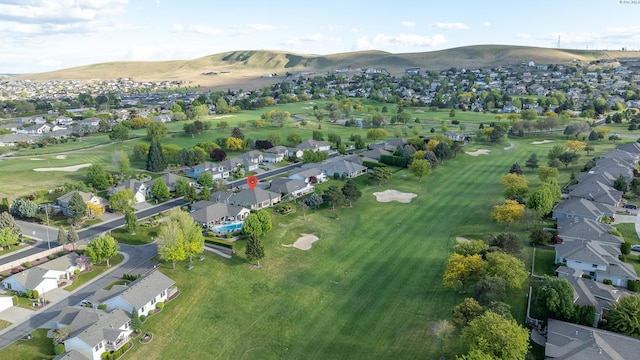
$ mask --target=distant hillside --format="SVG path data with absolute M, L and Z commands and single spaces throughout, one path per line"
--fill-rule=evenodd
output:
M 533 61 L 538 64 L 561 64 L 576 61 L 584 63 L 600 59 L 616 60 L 631 59 L 640 59 L 640 52 L 615 51 L 577 50 L 500 45 L 478 45 L 428 52 L 394 54 L 381 51 L 364 51 L 325 55 L 307 55 L 265 50 L 255 51 L 235 51 L 212 55 L 192 60 L 183 60 L 144 62 L 138 61 L 102 63 L 43 73 L 23 75 L 17 77 L 39 81 L 56 80 L 70 80 L 111 79 L 125 77 L 140 81 L 183 80 L 208 88 L 253 88 L 272 83 L 287 72 L 315 72 L 321 74 L 338 69 L 352 69 L 383 68 L 393 74 L 401 74 L 407 67 L 419 67 L 424 70 L 441 70 L 451 68 L 491 68 L 499 66 L 516 65 L 524 62 Z M 261 77 L 265 74 L 276 74 L 280 76 L 272 78 Z

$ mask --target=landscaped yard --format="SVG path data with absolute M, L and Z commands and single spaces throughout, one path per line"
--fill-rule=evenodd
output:
M 46 337 L 47 329 L 37 329 L 32 332 L 32 339 L 28 340 L 19 340 L 10 346 L 0 350 L 0 358 L 4 360 L 33 360 L 52 359 L 56 356 L 53 353 L 53 346 L 52 339 Z
M 87 272 L 83 272 L 79 274 L 77 279 L 70 285 L 64 288 L 64 290 L 71 291 L 76 289 L 108 270 L 119 263 L 124 260 L 124 256 L 122 254 L 118 254 L 110 259 L 110 267 L 106 267 L 106 262 L 98 265 L 93 265 L 93 270 Z
M 535 261 L 534 274 L 541 276 L 546 275 L 553 276 L 555 271 L 555 250 L 551 249 L 539 248 L 535 248 Z
M 184 348 L 190 349 L 192 357 L 245 358 L 436 358 L 441 355 L 431 328 L 437 320 L 450 318 L 451 307 L 462 301 L 463 295 L 442 286 L 443 268 L 458 235 L 470 235 L 487 240 L 493 235 L 505 231 L 515 232 L 527 244 L 528 234 L 521 225 L 499 226 L 488 219 L 492 206 L 504 200 L 500 179 L 514 162 L 523 164 L 533 151 L 543 160 L 552 144 L 530 145 L 532 139 L 515 140 L 515 149 L 506 151 L 500 146 L 474 145 L 491 149 L 490 154 L 476 157 L 460 154 L 419 183 L 407 170 L 396 173 L 389 184 L 382 186 L 362 186 L 363 196 L 352 209 L 308 211 L 306 222 L 299 216 L 272 216 L 274 228 L 264 239 L 266 257 L 261 262 L 262 268 L 257 270 L 244 260 L 244 241 L 235 242 L 236 256 L 229 261 L 206 252 L 206 261 L 194 263 L 192 271 L 178 265 L 174 271 L 169 263 L 160 269 L 177 282 L 182 294 L 174 301 L 168 303 L 162 313 L 149 319 L 143 328 L 154 333 L 154 347 L 140 347 L 133 350 L 131 358 L 147 358 L 170 359 L 181 356 Z M 372 193 L 391 189 L 418 194 L 410 203 L 377 203 Z M 525 315 L 528 288 L 512 293 L 509 303 L 516 318 L 522 323 Z M 302 233 L 320 237 L 310 250 L 303 251 L 290 247 Z M 445 350 L 449 358 L 464 351 L 451 340 Z M 530 270 L 532 249 L 526 246 L 521 256 Z M 562 179 L 567 179 L 572 171 L 579 171 L 580 164 L 562 170 Z M 538 182 L 537 176 L 526 170 L 532 189 Z M 538 260 L 541 266 L 549 256 L 543 251 Z M 364 185 L 364 177 L 357 180 Z M 558 136 L 555 141 L 565 142 Z
M 127 229 L 123 227 L 115 229 L 111 231 L 111 235 L 120 243 L 132 245 L 143 245 L 148 244 L 154 241 L 157 236 L 158 226 L 153 226 L 149 227 L 143 226 L 138 226 L 136 233 L 132 235 Z

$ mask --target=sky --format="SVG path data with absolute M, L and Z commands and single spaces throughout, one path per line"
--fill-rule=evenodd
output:
M 516 45 L 576 49 L 640 50 L 640 0 L 599 0 L 473 1 L 469 0 L 445 1 L 325 0 L 321 1 L 257 0 L 21 0 L 0 0 L 0 74 L 36 73 L 104 62 L 139 60 L 186 60 L 234 50 L 278 50 L 302 54 L 322 55 L 373 49 L 396 53 L 426 52 L 470 45 L 491 44 Z

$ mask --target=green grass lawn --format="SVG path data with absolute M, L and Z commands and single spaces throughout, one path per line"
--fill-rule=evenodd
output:
M 127 285 L 131 282 L 127 280 L 116 280 L 108 285 L 103 289 L 108 290 L 109 290 L 115 285 Z
M 1 350 L 0 351 L 0 358 L 4 360 L 33 360 L 52 359 L 56 356 L 53 353 L 53 344 L 52 339 L 46 337 L 47 329 L 37 329 L 32 332 L 32 339 L 28 340 L 19 340 L 11 345 Z
M 640 244 L 640 239 L 635 229 L 635 223 L 621 223 L 614 225 L 616 229 L 620 232 L 624 240 L 632 244 Z
M 140 225 L 133 236 L 129 231 L 124 228 L 118 228 L 111 231 L 111 235 L 120 243 L 132 245 L 143 245 L 148 244 L 154 241 L 155 237 L 157 237 L 158 226 L 148 227 Z
M 539 248 L 535 248 L 535 263 L 534 274 L 541 276 L 546 275 L 553 276 L 555 269 L 555 251 L 551 249 Z
M 64 288 L 64 290 L 71 291 L 76 289 L 110 269 L 112 267 L 118 264 L 124 260 L 124 256 L 122 254 L 118 254 L 110 259 L 110 267 L 107 267 L 105 263 L 93 265 L 93 270 L 87 272 L 83 272 L 79 274 L 77 279 L 70 285 Z
M 2 330 L 12 325 L 13 324 L 9 322 L 4 320 L 0 320 L 0 330 Z
M 490 222 L 489 215 L 493 205 L 504 201 L 500 179 L 515 161 L 523 164 L 533 151 L 542 159 L 553 144 L 531 145 L 532 139 L 514 139 L 515 149 L 505 151 L 503 145 L 472 144 L 476 148 L 490 148 L 490 155 L 475 157 L 460 155 L 435 171 L 420 183 L 405 170 L 396 173 L 389 184 L 382 186 L 367 186 L 363 177 L 357 180 L 362 186 L 363 197 L 350 209 L 308 211 L 306 222 L 300 214 L 286 216 L 272 215 L 274 228 L 263 240 L 266 256 L 261 262 L 262 268 L 256 270 L 244 258 L 244 241 L 235 242 L 236 256 L 229 261 L 206 252 L 206 261 L 194 263 L 192 271 L 178 265 L 174 271 L 168 263 L 160 269 L 177 282 L 182 295 L 165 306 L 165 310 L 145 323 L 144 328 L 155 333 L 154 347 L 136 347 L 131 358 L 170 359 L 181 356 L 184 348 L 190 348 L 192 357 L 247 358 L 436 358 L 441 355 L 431 329 L 438 320 L 450 318 L 451 308 L 462 300 L 463 295 L 441 286 L 444 265 L 453 248 L 455 237 L 459 235 L 485 239 L 504 231 L 516 232 L 525 243 L 528 237 L 522 225 L 514 224 L 508 229 Z M 411 203 L 377 203 L 372 193 L 392 189 L 419 194 Z M 509 303 L 517 320 L 524 320 L 528 288 L 512 293 Z M 308 252 L 289 247 L 302 233 L 314 233 L 320 238 Z M 447 358 L 465 351 L 457 341 L 450 341 L 445 350 Z M 526 246 L 521 256 L 530 270 L 532 251 Z M 566 179 L 583 164 L 562 169 L 562 176 Z M 527 171 L 530 184 L 537 184 L 537 176 Z

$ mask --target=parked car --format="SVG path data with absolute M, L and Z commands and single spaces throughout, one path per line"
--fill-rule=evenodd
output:
M 640 245 L 638 244 L 634 245 L 632 245 L 631 248 L 631 250 L 636 251 L 640 251 Z
M 635 204 L 625 204 L 624 207 L 628 209 L 637 210 L 638 208 L 639 207 Z

